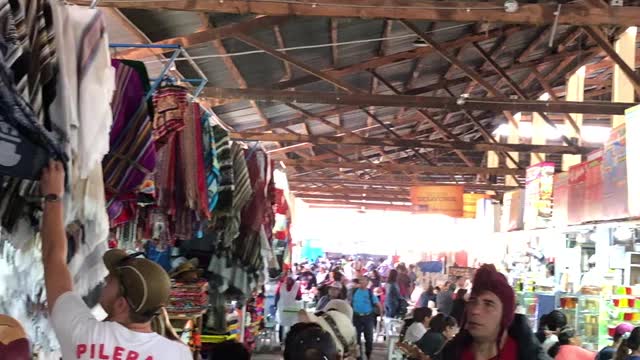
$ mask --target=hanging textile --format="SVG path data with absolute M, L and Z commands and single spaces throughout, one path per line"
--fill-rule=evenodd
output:
M 222 246 L 226 249 L 231 248 L 233 241 L 239 236 L 240 232 L 241 215 L 244 208 L 251 199 L 254 194 L 252 188 L 244 152 L 242 146 L 234 142 L 231 146 L 231 150 L 233 162 L 234 182 L 234 187 L 233 200 L 231 214 L 227 217 L 224 235 L 224 241 Z
M 37 179 L 41 168 L 52 156 L 65 162 L 68 189 L 64 202 L 70 253 L 67 260 L 74 283 L 74 290 L 85 295 L 101 281 L 106 272 L 100 258 L 106 249 L 108 222 L 106 211 L 101 160 L 109 145 L 108 132 L 112 118 L 109 101 L 114 87 L 114 82 L 103 18 L 99 11 L 75 6 L 66 6 L 62 1 L 46 0 L 16 1 L 0 0 L 0 106 L 13 105 L 11 112 L 0 107 L 0 154 L 11 155 L 17 134 L 22 142 L 17 147 L 18 152 L 30 142 L 43 149 L 47 157 L 35 154 L 30 161 L 40 161 L 29 179 Z M 36 232 L 40 224 L 41 204 L 38 197 L 39 187 L 37 182 L 5 176 L 0 178 L 0 215 L 2 219 L 0 236 L 0 313 L 10 314 L 22 323 L 34 345 L 34 351 L 54 351 L 59 347 L 53 331 L 48 325 L 43 270 Z M 33 113 L 28 118 L 23 115 L 29 112 Z
M 184 116 L 188 106 L 187 98 L 188 90 L 179 86 L 166 86 L 157 90 L 153 97 L 153 103 L 156 109 L 155 115 L 153 121 L 153 140 L 157 143 L 165 143 L 168 137 L 173 134 L 182 130 L 185 126 Z
M 217 157 L 220 168 L 220 180 L 218 194 L 218 203 L 216 209 L 217 213 L 227 214 L 231 211 L 233 204 L 234 181 L 233 160 L 231 151 L 229 134 L 221 126 L 214 126 L 213 131 L 216 148 Z
M 152 137 L 152 126 L 145 97 L 143 77 L 139 73 L 140 69 L 129 66 L 118 60 L 112 60 L 112 64 L 116 69 L 116 90 L 112 104 L 114 120 L 110 136 L 110 150 L 103 160 L 107 198 L 109 203 L 108 212 L 113 226 L 126 222 L 132 217 L 130 211 L 136 196 L 136 192 L 145 179 L 154 171 L 156 163 L 156 152 Z
M 221 175 L 220 172 L 220 166 L 217 155 L 217 151 L 213 127 L 210 123 L 211 114 L 205 113 L 202 117 L 203 148 L 205 169 L 206 185 L 208 197 L 208 210 L 211 214 L 215 209 L 218 202 L 219 195 L 218 194 Z

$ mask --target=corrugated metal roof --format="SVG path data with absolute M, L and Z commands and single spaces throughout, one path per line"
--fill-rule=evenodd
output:
M 411 51 L 415 50 L 414 42 L 418 37 L 398 21 L 393 21 L 388 36 L 392 38 L 381 42 L 385 27 L 385 20 L 337 19 L 337 41 L 345 44 L 337 45 L 338 60 L 335 64 L 332 54 L 330 19 L 315 17 L 291 17 L 279 26 L 285 47 L 312 47 L 286 51 L 286 55 L 316 70 L 339 68 L 361 63 L 377 56 Z M 496 29 L 510 30 L 510 35 L 504 38 L 496 37 L 477 42 L 487 52 L 497 49 L 491 56 L 501 66 L 507 68 L 517 63 L 517 57 L 542 35 L 538 42 L 520 61 L 527 62 L 543 59 L 558 49 L 550 49 L 548 44 L 551 33 L 550 29 L 521 26 L 513 33 L 513 25 L 488 24 L 432 23 L 419 20 L 416 25 L 427 32 L 438 43 L 456 40 L 475 32 Z M 254 16 L 210 13 L 206 16 L 191 12 L 127 10 L 123 13 L 153 41 L 184 35 L 203 29 L 203 20 L 220 27 L 247 20 Z M 469 79 L 466 74 L 434 51 L 424 56 L 410 60 L 387 64 L 376 69 L 378 74 L 400 91 L 405 91 L 414 69 L 418 69 L 418 75 L 411 83 L 413 89 L 438 84 L 448 72 L 448 79 Z M 286 73 L 284 62 L 266 53 L 255 53 L 230 58 L 250 88 L 269 88 L 281 82 Z M 248 101 L 236 101 L 214 108 L 219 118 L 239 131 L 264 126 L 264 121 Z M 235 88 L 239 86 L 221 57 L 211 57 L 194 60 L 208 77 L 209 86 Z M 393 127 L 399 136 L 443 139 L 427 122 L 423 122 L 414 109 L 405 109 L 401 119 L 415 119 L 424 124 L 416 130 L 416 121 Z M 298 112 L 287 105 L 275 102 L 257 101 L 257 105 L 271 125 L 302 118 Z M 461 112 L 448 117 L 445 125 L 463 140 L 482 141 L 481 133 Z M 469 67 L 481 73 L 493 70 L 470 43 L 457 49 L 446 49 Z M 328 121 L 352 130 L 368 127 L 368 117 L 362 110 L 352 110 L 337 116 L 325 116 Z M 314 119 L 288 127 L 292 131 L 304 134 L 309 130 L 314 135 L 337 133 L 334 128 Z M 359 71 L 339 78 L 357 90 L 370 92 L 373 77 L 368 71 Z M 502 113 L 472 112 L 490 132 L 506 121 Z M 251 31 L 250 36 L 272 48 L 278 48 L 275 32 L 272 26 Z M 232 54 L 257 50 L 233 37 L 222 41 L 227 53 Z M 378 107 L 373 109 L 374 116 L 391 125 L 398 117 L 400 108 Z M 221 54 L 211 43 L 196 45 L 187 49 L 190 55 L 197 58 Z M 328 92 L 341 91 L 329 82 L 320 79 L 295 89 Z M 336 106 L 323 104 L 295 104 L 312 114 L 331 111 Z M 442 164 L 459 165 L 462 161 L 452 152 L 433 152 Z M 563 82 L 567 71 L 583 60 L 584 55 L 580 54 L 550 82 L 553 87 Z M 515 71 L 508 71 L 509 76 L 519 85 L 532 75 L 528 68 L 521 67 Z M 500 89 L 506 97 L 515 93 L 498 74 L 483 78 L 494 85 L 500 81 Z M 559 26 L 554 37 L 555 45 L 577 29 L 572 26 Z M 562 59 L 536 66 L 543 76 L 556 70 Z M 457 97 L 469 87 L 467 82 L 457 81 L 447 88 Z M 543 92 L 541 84 L 534 80 L 525 90 L 530 98 Z M 184 76 L 197 77 L 187 62 L 180 61 L 177 68 Z M 587 36 L 581 36 L 577 44 L 570 45 L 568 50 L 578 50 L 590 46 Z M 392 135 L 379 126 L 372 131 L 360 133 L 379 137 Z M 314 147 L 315 154 L 329 154 L 339 147 L 333 146 Z M 467 155 L 478 165 L 482 163 L 484 153 L 466 151 Z M 310 76 L 304 71 L 291 64 L 293 79 Z M 361 155 L 346 146 L 339 149 L 353 159 L 362 159 Z M 487 90 L 476 84 L 471 92 L 472 96 L 486 96 Z M 138 42 L 118 33 L 117 28 L 110 26 L 111 34 L 122 38 L 121 42 Z M 384 84 L 378 84 L 378 94 L 393 94 Z M 446 96 L 445 91 L 436 90 L 423 95 Z M 364 156 L 380 156 L 377 151 L 365 151 Z M 600 124 L 607 122 L 607 118 L 588 120 Z M 415 158 L 411 150 L 399 152 L 404 155 Z M 428 109 L 433 114 L 442 114 L 439 109 Z M 305 149 L 301 154 L 307 156 L 312 153 Z M 272 149 L 277 144 L 269 143 L 265 146 Z M 325 173 L 333 174 L 338 172 L 333 168 Z M 160 68 L 157 63 L 152 65 L 156 69 Z

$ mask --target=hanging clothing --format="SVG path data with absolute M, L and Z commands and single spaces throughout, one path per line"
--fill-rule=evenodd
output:
M 189 103 L 186 107 L 184 114 L 184 125 L 183 130 L 179 132 L 179 136 L 181 155 L 181 159 L 180 163 L 183 167 L 186 196 L 186 203 L 189 209 L 196 211 L 201 218 L 209 218 L 207 191 L 205 187 L 204 171 L 204 155 L 201 149 L 203 148 L 200 109 L 198 103 Z
M 208 197 L 208 209 L 211 214 L 214 211 L 218 202 L 219 195 L 218 193 L 221 176 L 220 171 L 220 165 L 218 160 L 217 151 L 213 127 L 210 123 L 211 114 L 205 113 L 202 117 L 202 124 L 203 146 L 205 170 L 206 185 Z
M 155 146 L 152 140 L 152 125 L 149 114 L 142 79 L 135 68 L 126 65 L 118 60 L 112 60 L 112 64 L 116 69 L 116 89 L 112 105 L 114 120 L 110 136 L 110 150 L 103 160 L 105 179 L 105 187 L 109 204 L 108 212 L 113 226 L 119 224 L 112 221 L 121 216 L 126 202 L 135 200 L 137 190 L 146 178 L 155 170 L 156 162 L 156 153 Z M 124 219 L 120 218 L 119 223 L 130 219 L 128 217 Z
M 24 10 L 19 2 L 11 2 L 2 0 L 0 4 L 1 23 L 0 34 L 0 173 L 22 178 L 38 179 L 42 168 L 50 158 L 66 159 L 66 155 L 60 144 L 62 134 L 54 132 L 44 126 L 44 114 L 49 112 L 42 109 L 42 90 L 45 86 L 48 95 L 45 99 L 46 110 L 55 98 L 55 89 L 51 90 L 51 81 L 55 81 L 56 71 L 55 50 L 51 48 L 46 36 L 48 28 L 34 33 L 35 38 L 30 43 L 26 36 L 30 34 L 25 27 L 25 20 L 44 22 L 42 10 L 49 5 L 40 1 L 32 1 L 27 4 L 28 9 L 38 13 L 31 14 L 26 20 Z M 36 59 L 29 58 L 28 54 L 40 58 Z M 49 22 L 43 26 L 49 26 Z
M 168 137 L 172 134 L 181 131 L 185 126 L 185 121 L 184 117 L 188 106 L 187 98 L 188 90 L 180 86 L 165 86 L 156 90 L 153 97 L 153 103 L 156 111 L 153 120 L 153 138 L 156 143 L 165 143 Z
M 227 218 L 223 246 L 228 249 L 233 242 L 240 234 L 241 216 L 242 211 L 252 198 L 253 192 L 251 185 L 250 178 L 242 146 L 234 142 L 231 146 L 231 150 L 233 162 L 234 184 L 233 200 L 232 204 L 231 213 Z
M 213 129 L 214 138 L 216 146 L 216 152 L 220 169 L 220 175 L 221 175 L 218 194 L 218 203 L 216 209 L 217 213 L 227 214 L 232 210 L 233 204 L 233 194 L 235 189 L 234 180 L 234 176 L 233 155 L 231 150 L 229 134 L 221 126 L 214 126 Z

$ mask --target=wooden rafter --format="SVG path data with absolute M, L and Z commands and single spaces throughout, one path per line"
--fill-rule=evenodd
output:
M 241 22 L 214 28 L 209 28 L 190 34 L 154 42 L 153 45 L 179 45 L 186 48 L 210 42 L 210 41 L 221 40 L 231 37 L 239 33 L 249 33 L 259 29 L 284 23 L 288 19 L 285 17 L 260 16 L 243 22 Z M 119 57 L 130 59 L 143 59 L 148 57 L 173 51 L 175 49 L 141 48 L 121 51 L 116 54 Z
M 454 185 L 455 183 L 438 182 L 421 180 L 416 181 L 405 177 L 400 178 L 396 177 L 389 178 L 385 177 L 380 179 L 356 179 L 342 178 L 320 177 L 307 177 L 295 178 L 288 179 L 291 184 L 296 184 L 321 183 L 333 185 L 346 185 L 356 187 L 360 187 L 381 186 L 386 185 L 399 188 L 408 188 L 412 186 L 427 185 L 435 185 L 439 184 L 446 185 Z M 466 189 L 473 190 L 482 190 L 509 191 L 518 189 L 518 186 L 512 186 L 472 183 L 460 183 L 457 185 L 463 185 Z
M 498 175 L 516 175 L 525 176 L 525 170 L 518 169 L 496 168 L 440 166 L 434 166 L 410 164 L 400 164 L 382 163 L 378 164 L 357 162 L 329 162 L 309 160 L 293 160 L 290 159 L 281 161 L 288 167 L 293 167 L 316 168 L 324 169 L 329 168 L 347 168 L 361 170 L 379 170 L 391 172 L 404 172 L 443 175 L 463 175 L 467 174 Z
M 435 52 L 431 47 L 421 47 L 412 50 L 390 54 L 383 56 L 378 56 L 362 62 L 338 68 L 322 69 L 326 74 L 338 77 L 342 77 L 360 72 L 378 68 L 387 65 L 410 60 L 426 56 Z M 441 44 L 448 49 L 455 49 L 466 45 L 471 41 L 479 41 L 488 40 L 504 34 L 513 34 L 521 30 L 519 28 L 513 27 L 506 30 L 500 29 L 494 29 L 489 32 L 469 35 L 450 41 Z M 318 78 L 314 76 L 306 76 L 277 84 L 272 88 L 281 89 L 286 89 L 309 84 L 318 81 Z
M 618 66 L 631 82 L 637 94 L 640 95 L 640 75 L 636 74 L 635 67 L 633 69 L 621 58 L 609 42 L 606 37 L 598 28 L 592 27 L 584 27 L 584 30 L 613 61 Z
M 277 44 L 279 48 L 283 49 L 286 47 L 285 44 L 283 36 L 279 25 L 274 25 L 273 28 L 274 35 L 276 39 Z M 285 73 L 284 77 L 280 80 L 282 81 L 286 81 L 291 79 L 292 77 L 292 73 L 291 66 L 288 62 L 284 61 L 282 61 Z
M 339 20 L 335 18 L 330 18 L 330 41 L 332 45 L 331 50 L 332 48 L 332 63 L 333 67 L 337 67 L 339 62 L 338 44 L 336 45 L 339 40 L 338 38 Z
M 529 98 L 516 82 L 503 70 L 501 66 L 476 43 L 474 43 L 474 48 L 479 52 L 482 57 L 501 77 L 512 89 L 521 99 L 528 100 Z M 536 112 L 547 124 L 553 128 L 557 128 L 556 127 L 555 123 L 547 116 L 545 112 Z M 561 137 L 566 144 L 572 144 L 572 142 L 569 138 L 562 134 Z M 537 152 L 535 155 L 541 163 L 542 159 Z
M 363 91 L 354 87 L 331 75 L 325 74 L 327 73 L 315 69 L 297 60 L 292 57 L 282 53 L 255 39 L 243 34 L 239 34 L 235 37 L 242 41 L 266 52 L 275 57 L 288 62 L 304 71 L 328 82 L 339 88 L 351 93 L 363 93 Z M 370 111 L 362 107 L 361 110 L 377 123 L 387 130 L 394 136 L 400 138 L 390 127 L 380 120 Z M 431 160 L 416 151 L 416 155 L 432 165 Z
M 379 195 L 357 194 L 319 194 L 297 193 L 295 196 L 301 199 L 328 200 L 332 200 L 361 201 L 388 202 L 410 202 L 409 195 L 399 195 L 395 197 L 391 197 Z
M 527 59 L 542 43 L 551 32 L 551 27 L 547 26 L 538 32 L 534 38 L 520 53 L 515 56 L 515 62 L 521 62 Z
M 236 34 L 234 37 L 277 58 L 299 68 L 304 71 L 310 74 L 328 82 L 339 88 L 340 88 L 348 92 L 352 92 L 350 85 L 337 78 L 322 71 L 317 70 L 297 60 L 292 57 L 277 50 L 245 34 Z
M 223 1 L 196 0 L 148 1 L 101 0 L 99 6 L 110 7 L 147 9 L 159 9 L 202 12 L 218 12 L 240 14 L 252 13 L 257 14 L 287 16 L 312 16 L 335 17 L 407 19 L 463 22 L 492 22 L 517 23 L 537 25 L 552 24 L 556 19 L 555 13 L 556 7 L 554 3 L 532 4 L 520 4 L 520 8 L 515 13 L 505 13 L 503 2 L 486 2 L 464 1 L 449 2 L 433 1 L 422 1 L 418 3 L 409 3 L 399 0 L 388 0 L 382 3 L 376 0 L 357 0 L 343 1 L 338 3 L 334 0 L 316 0 L 312 2 L 294 1 L 227 0 Z M 612 25 L 631 26 L 639 24 L 640 8 L 627 6 L 623 7 L 592 7 L 578 2 L 564 5 L 557 19 L 559 24 L 591 25 Z M 92 0 L 70 0 L 73 4 L 90 5 Z
M 596 149 L 587 147 L 562 146 L 552 145 L 509 144 L 501 143 L 487 143 L 456 141 L 428 140 L 398 139 L 364 137 L 352 135 L 338 136 L 327 136 L 323 135 L 313 136 L 298 135 L 294 134 L 266 133 L 230 133 L 231 139 L 238 140 L 273 141 L 288 143 L 303 143 L 324 144 L 326 145 L 335 144 L 359 146 L 377 146 L 411 148 L 425 148 L 454 150 L 477 151 L 534 152 L 538 153 L 559 154 L 586 154 Z
M 548 81 L 534 68 L 530 69 L 534 75 L 553 101 L 558 101 L 559 99 L 554 89 L 550 85 Z M 578 137 L 581 137 L 581 129 L 577 124 L 575 120 L 569 113 L 564 113 L 563 116 L 572 127 Z
M 243 76 L 235 64 L 232 58 L 227 56 L 221 57 L 227 69 L 236 83 L 237 83 L 240 88 L 247 88 L 247 83 Z M 258 116 L 260 120 L 263 125 L 268 125 L 269 121 L 267 117 L 254 100 L 249 100 L 250 104 Z M 217 39 L 211 41 L 212 45 L 220 55 L 224 55 L 228 54 L 227 50 L 221 40 Z M 210 26 L 209 18 L 206 14 L 202 14 L 201 20 L 204 26 Z
M 245 89 L 213 88 L 209 87 L 203 91 L 202 96 L 206 98 L 221 99 L 254 100 L 327 104 L 341 105 L 434 108 L 444 109 L 450 111 L 467 110 L 543 112 L 561 112 L 612 115 L 623 115 L 626 109 L 635 104 L 629 103 L 616 103 L 587 101 L 581 102 L 525 100 L 501 98 L 466 98 L 462 100 L 445 97 L 394 95 L 348 94 L 341 94 L 307 91 L 299 91 L 293 92 L 262 89 Z
M 445 136 L 445 138 L 448 138 L 452 140 L 459 140 L 456 135 L 451 132 L 429 114 L 427 110 L 422 109 L 418 109 L 418 113 L 427 121 L 429 121 L 436 130 Z M 381 76 L 375 72 L 371 73 L 388 88 L 396 94 L 400 93 L 394 86 Z M 464 163 L 468 166 L 475 166 L 474 162 L 462 153 L 456 150 L 456 153 Z

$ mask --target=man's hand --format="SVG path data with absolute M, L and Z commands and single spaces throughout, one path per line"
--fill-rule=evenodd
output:
M 40 184 L 41 188 L 41 195 L 45 196 L 51 194 L 56 195 L 62 197 L 64 193 L 65 174 L 63 164 L 57 161 L 51 160 L 47 166 L 43 170 Z

